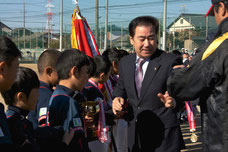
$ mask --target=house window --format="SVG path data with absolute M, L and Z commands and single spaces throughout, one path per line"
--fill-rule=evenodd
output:
M 180 24 L 183 24 L 183 19 L 180 19 Z

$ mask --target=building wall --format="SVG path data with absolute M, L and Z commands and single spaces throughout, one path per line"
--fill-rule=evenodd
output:
M 3 27 L 2 30 L 3 31 L 7 33 L 12 31 L 12 30 L 6 27 Z
M 184 48 L 187 49 L 189 54 L 192 54 L 194 50 L 194 49 L 200 47 L 192 40 L 185 40 L 184 43 Z
M 175 31 L 175 32 L 179 32 L 187 29 L 194 29 L 194 25 L 193 27 L 188 21 L 181 17 L 180 18 L 180 19 L 175 22 L 169 29 L 170 34 L 171 33 Z

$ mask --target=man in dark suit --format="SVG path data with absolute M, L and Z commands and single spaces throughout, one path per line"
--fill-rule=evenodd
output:
M 162 100 L 169 101 L 174 99 L 168 95 L 166 81 L 174 65 L 179 64 L 180 59 L 178 59 L 174 54 L 168 54 L 157 48 L 157 36 L 159 24 L 156 18 L 149 16 L 143 16 L 133 19 L 129 25 L 130 41 L 136 52 L 121 59 L 119 66 L 119 79 L 113 93 L 114 98 L 112 107 L 114 114 L 123 109 L 124 102 L 128 99 L 129 101 L 128 114 L 128 147 L 130 151 L 135 152 L 147 151 L 154 152 L 176 152 L 183 148 L 184 144 L 175 109 L 167 109 L 161 101 Z M 140 63 L 141 57 L 143 61 Z

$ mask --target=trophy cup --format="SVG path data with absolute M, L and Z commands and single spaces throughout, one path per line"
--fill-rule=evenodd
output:
M 98 122 L 94 120 L 95 116 L 100 110 L 99 106 L 99 102 L 97 101 L 83 101 L 85 102 L 81 102 L 80 104 L 82 108 L 82 114 L 84 117 L 91 118 L 87 120 L 86 118 L 85 123 L 87 133 L 87 137 L 88 141 L 90 141 L 97 140 L 98 138 L 98 129 L 97 125 L 98 126 L 96 122 Z

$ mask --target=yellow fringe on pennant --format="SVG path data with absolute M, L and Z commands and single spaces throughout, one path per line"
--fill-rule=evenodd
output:
M 75 19 L 77 11 L 79 11 L 78 7 L 77 6 L 75 10 L 74 8 L 74 13 L 72 15 L 72 26 L 71 41 L 71 47 L 77 49 L 78 49 L 77 37 L 76 36 L 75 30 L 74 21 L 76 18 Z

